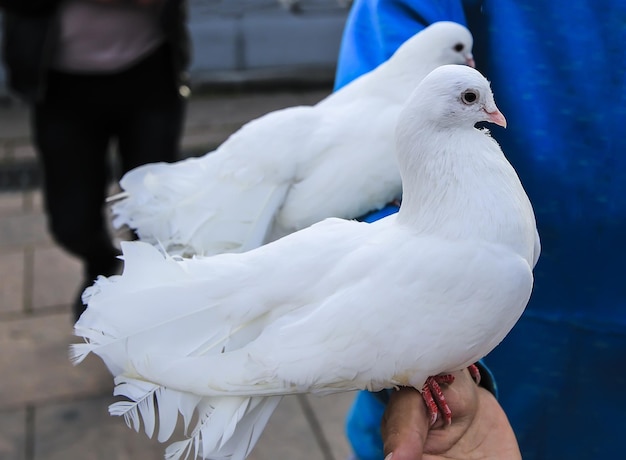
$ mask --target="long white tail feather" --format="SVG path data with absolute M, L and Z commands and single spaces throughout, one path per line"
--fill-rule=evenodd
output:
M 256 442 L 281 397 L 263 397 L 227 396 L 203 397 L 165 387 L 133 377 L 133 364 L 126 358 L 133 349 L 149 350 L 156 334 L 162 337 L 177 337 L 171 344 L 172 350 L 181 349 L 188 356 L 219 354 L 227 346 L 236 346 L 237 341 L 248 342 L 257 332 L 245 323 L 233 331 L 217 326 L 214 333 L 208 334 L 206 326 L 220 320 L 220 315 L 233 313 L 206 306 L 206 292 L 194 285 L 199 273 L 187 267 L 187 262 L 162 254 L 149 244 L 136 243 L 123 243 L 125 264 L 124 275 L 98 279 L 85 295 L 89 305 L 84 321 L 77 321 L 74 332 L 87 342 L 72 345 L 70 355 L 76 364 L 91 352 L 97 352 L 115 377 L 114 396 L 123 396 L 129 400 L 114 402 L 109 409 L 111 415 L 122 416 L 129 427 L 137 431 L 141 429 L 150 437 L 156 436 L 161 443 L 170 439 L 181 415 L 185 433 L 190 433 L 187 441 L 173 444 L 167 451 L 167 458 L 176 459 L 187 458 L 198 453 L 206 458 L 245 459 Z M 187 297 L 176 315 L 165 314 L 149 300 L 151 291 L 163 284 L 173 282 L 180 284 Z M 154 294 L 158 300 L 163 300 L 162 292 L 157 289 Z M 175 293 L 167 303 L 175 302 Z
M 128 426 L 138 432 L 141 426 L 140 417 L 144 419 L 144 430 L 147 436 L 152 437 L 154 432 L 155 423 L 153 417 L 146 417 L 146 415 L 155 411 L 154 402 L 159 385 L 148 382 L 136 380 L 123 381 L 115 379 L 116 386 L 113 391 L 114 396 L 124 395 L 132 401 L 121 401 L 111 404 L 109 408 L 110 415 L 119 416 L 123 416 L 125 421 Z
M 92 347 L 90 343 L 85 343 L 81 344 L 71 344 L 69 348 L 69 358 L 73 365 L 77 365 L 81 363 L 92 350 Z
M 281 395 L 271 397 L 251 398 L 251 407 L 248 412 L 239 422 L 236 428 L 238 435 L 234 435 L 224 444 L 223 449 L 227 452 L 233 452 L 233 459 L 243 459 L 247 457 L 257 442 L 272 413 L 282 399 Z
M 110 405 L 109 411 L 112 416 L 123 416 L 128 426 L 138 432 L 142 422 L 147 437 L 153 438 L 157 422 L 159 427 L 157 438 L 160 442 L 166 442 L 173 435 L 179 414 L 183 417 L 184 433 L 189 433 L 189 426 L 195 414 L 197 421 L 187 440 L 173 443 L 166 450 L 165 458 L 175 460 L 188 457 L 193 451 L 195 459 L 199 454 L 201 458 L 243 460 L 251 451 L 280 400 L 282 396 L 268 397 L 203 397 L 166 388 L 147 382 L 119 376 L 115 381 L 116 385 L 114 395 L 127 397 L 130 401 L 120 401 Z
M 166 448 L 164 457 L 166 459 L 164 460 L 181 459 L 187 460 L 189 457 L 190 449 L 192 446 L 192 439 L 187 439 L 183 441 L 178 441 L 171 444 Z M 197 458 L 197 453 L 191 458 Z

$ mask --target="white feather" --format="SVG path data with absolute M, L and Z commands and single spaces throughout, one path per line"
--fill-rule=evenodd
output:
M 161 163 L 144 165 L 127 173 L 119 183 L 124 192 L 112 198 L 113 223 L 118 228 L 126 225 L 134 229 L 141 239 L 164 248 L 169 254 L 200 255 L 245 251 L 329 217 L 355 218 L 375 209 L 379 209 L 400 196 L 401 182 L 394 154 L 394 131 L 399 112 L 411 92 L 428 72 L 443 64 L 464 63 L 471 59 L 472 36 L 464 26 L 449 22 L 441 22 L 432 25 L 403 44 L 389 60 L 313 106 L 292 107 L 269 113 L 246 124 L 215 151 L 198 158 L 193 158 L 170 164 Z M 465 49 L 461 52 L 453 49 L 459 42 Z
M 539 246 L 533 211 L 519 179 L 494 140 L 487 133 L 474 128 L 475 122 L 492 120 L 497 111 L 488 83 L 477 71 L 464 66 L 442 66 L 425 78 L 402 111 L 397 130 L 397 157 L 403 179 L 403 201 L 399 213 L 371 224 L 332 218 L 245 253 L 186 259 L 162 255 L 157 249 L 144 242 L 123 243 L 125 270 L 121 276 L 99 279 L 86 295 L 89 305 L 74 330 L 86 340 L 79 354 L 93 352 L 102 358 L 116 378 L 117 392 L 135 403 L 113 406 L 112 413 L 123 414 L 136 430 L 141 417 L 150 435 L 159 410 L 165 410 L 161 417 L 173 417 L 174 407 L 189 421 L 194 413 L 197 420 L 186 441 L 172 445 L 166 452 L 169 459 L 196 457 L 241 460 L 248 455 L 280 398 L 287 394 L 374 390 L 408 384 L 420 389 L 428 376 L 460 369 L 485 356 L 502 340 L 518 319 L 530 298 Z M 470 89 L 481 95 L 476 104 L 464 104 L 460 96 Z M 159 439 L 171 433 L 171 420 Z

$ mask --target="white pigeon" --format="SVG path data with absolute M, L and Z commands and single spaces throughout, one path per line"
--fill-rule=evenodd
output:
M 167 256 L 145 242 L 123 242 L 125 269 L 121 276 L 101 277 L 83 295 L 89 307 L 76 324 L 75 333 L 87 342 L 72 346 L 72 358 L 79 363 L 90 351 L 101 357 L 115 377 L 116 393 L 131 399 L 112 404 L 110 413 L 124 416 L 128 424 L 138 429 L 142 418 L 148 435 L 152 435 L 158 420 L 158 440 L 169 440 L 180 413 L 190 427 L 189 438 L 167 447 L 166 458 L 244 459 L 250 452 L 283 394 L 323 393 L 411 386 L 421 390 L 428 377 L 461 369 L 484 357 L 502 340 L 521 315 L 531 295 L 534 269 L 540 250 L 533 209 L 514 170 L 487 131 L 473 127 L 479 121 L 507 124 L 496 106 L 488 81 L 477 71 L 464 65 L 440 66 L 422 81 L 401 113 L 397 129 L 397 157 L 403 181 L 403 200 L 399 212 L 371 224 L 333 217 L 245 253 L 186 258 Z
M 471 34 L 464 26 L 451 22 L 440 22 L 432 25 L 405 42 L 389 60 L 313 106 L 297 106 L 271 112 L 244 125 L 213 152 L 174 163 L 155 163 L 142 166 L 128 172 L 119 183 L 124 192 L 111 198 L 114 227 L 120 228 L 126 225 L 135 230 L 140 239 L 161 247 L 170 254 L 199 255 L 245 251 L 329 217 L 356 218 L 370 211 L 381 208 L 401 195 L 401 181 L 394 154 L 394 131 L 399 112 L 411 92 L 428 72 L 443 64 L 473 64 Z

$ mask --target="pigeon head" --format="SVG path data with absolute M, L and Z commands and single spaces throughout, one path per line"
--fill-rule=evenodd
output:
M 431 62 L 434 66 L 449 64 L 464 64 L 474 68 L 475 66 L 472 50 L 473 44 L 473 37 L 469 30 L 465 27 L 457 23 L 448 21 L 441 21 L 432 24 L 408 40 L 400 47 L 396 53 L 405 54 L 409 56 L 420 56 L 421 63 L 427 63 Z
M 487 79 L 478 71 L 467 66 L 457 65 L 445 65 L 437 68 L 427 75 L 411 95 L 404 109 L 405 114 L 400 116 L 400 120 L 406 120 L 405 124 L 407 129 L 411 129 L 411 125 L 415 126 L 416 119 L 435 130 L 446 129 L 473 128 L 478 122 L 486 121 L 506 128 L 506 120 L 495 104 L 494 97 Z

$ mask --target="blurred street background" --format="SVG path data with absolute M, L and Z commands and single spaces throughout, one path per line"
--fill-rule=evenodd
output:
M 326 83 L 332 81 L 342 30 L 349 8 L 350 0 L 188 0 L 189 8 L 188 25 L 193 44 L 190 76 L 194 87 L 224 85 L 230 87 L 243 84 L 266 84 L 272 86 L 282 83 L 302 85 Z M 0 95 L 6 95 L 4 68 L 0 67 Z

